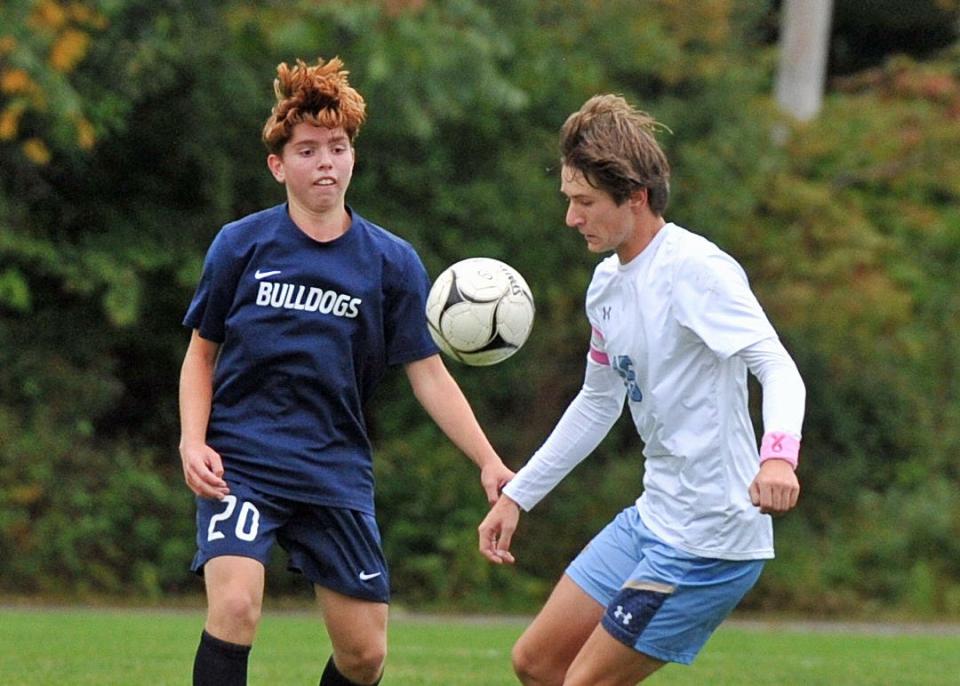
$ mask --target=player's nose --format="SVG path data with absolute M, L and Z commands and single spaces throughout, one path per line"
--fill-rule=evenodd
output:
M 328 169 L 333 166 L 331 153 L 322 149 L 317 152 L 315 159 L 315 163 L 318 169 Z

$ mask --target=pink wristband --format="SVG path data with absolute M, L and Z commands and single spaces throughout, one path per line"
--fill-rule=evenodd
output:
M 770 459 L 781 459 L 788 462 L 796 469 L 798 461 L 800 441 L 791 434 L 783 432 L 767 432 L 762 438 L 760 450 L 760 463 Z

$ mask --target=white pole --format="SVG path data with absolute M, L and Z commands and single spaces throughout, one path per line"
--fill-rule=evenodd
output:
M 782 13 L 779 69 L 776 82 L 776 100 L 782 111 L 802 122 L 808 121 L 816 116 L 821 108 L 825 81 L 833 4 L 833 0 L 784 0 Z

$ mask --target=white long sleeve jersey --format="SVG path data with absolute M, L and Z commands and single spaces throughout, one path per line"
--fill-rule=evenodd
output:
M 736 560 L 773 558 L 772 520 L 751 504 L 748 488 L 759 469 L 758 444 L 748 411 L 747 370 L 757 375 L 763 390 L 764 431 L 785 431 L 800 439 L 806 392 L 800 374 L 757 301 L 740 266 L 713 243 L 674 224 L 666 224 L 640 254 L 624 266 L 614 254 L 599 263 L 587 292 L 586 312 L 593 331 L 583 386 L 543 445 L 503 491 L 525 510 L 531 509 L 602 441 L 621 413 L 625 399 L 644 446 L 643 490 L 635 503 L 646 526 L 666 542 L 682 550 L 705 557 Z

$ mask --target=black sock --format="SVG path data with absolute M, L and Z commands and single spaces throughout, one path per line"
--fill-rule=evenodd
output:
M 247 662 L 251 646 L 235 644 L 217 638 L 208 633 L 203 631 L 194 662 L 193 679 L 194 686 L 245 686 L 247 682 Z
M 349 680 L 338 671 L 331 656 L 327 664 L 318 686 L 364 686 Z M 377 686 L 382 679 L 378 679 L 375 683 L 368 686 Z

